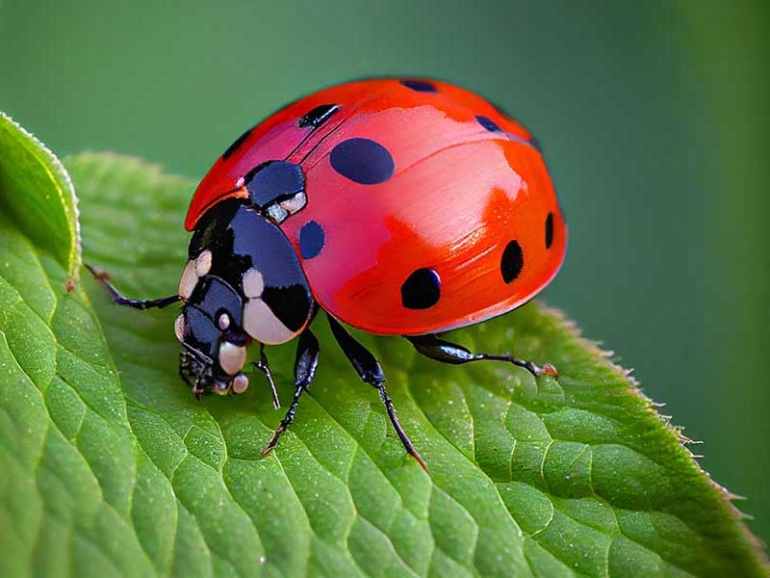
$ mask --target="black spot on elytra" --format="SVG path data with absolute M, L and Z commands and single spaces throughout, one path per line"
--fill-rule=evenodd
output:
M 501 260 L 501 271 L 504 282 L 508 285 L 517 278 L 521 272 L 524 264 L 522 248 L 516 240 L 513 240 L 508 243 L 503 252 Z
M 432 83 L 427 81 L 419 80 L 401 80 L 401 84 L 406 87 L 419 92 L 438 92 L 437 87 Z
M 316 128 L 324 123 L 340 109 L 340 106 L 336 104 L 323 104 L 312 109 L 298 120 L 298 128 Z
M 414 271 L 401 286 L 401 291 L 402 303 L 405 308 L 418 310 L 427 309 L 431 307 L 437 303 L 440 297 L 440 278 L 437 272 L 431 268 L 421 268 Z
M 549 213 L 546 219 L 545 224 L 545 244 L 547 250 L 551 247 L 553 241 L 554 225 L 553 213 Z
M 304 175 L 301 168 L 298 164 L 287 161 L 279 161 L 267 161 L 250 170 L 243 178 L 252 203 L 259 207 L 264 207 L 282 197 L 288 197 L 304 190 L 305 186 Z
M 253 129 L 250 129 L 245 132 L 232 143 L 222 155 L 222 159 L 225 160 L 229 157 L 248 139 L 251 134 Z
M 362 184 L 376 184 L 384 182 L 392 177 L 394 170 L 394 162 L 392 156 L 384 146 L 375 141 L 364 138 L 352 138 L 341 142 L 335 146 L 330 155 L 330 162 L 335 171 L 352 181 Z
M 305 259 L 311 259 L 317 256 L 323 248 L 325 243 L 325 234 L 323 228 L 315 221 L 311 220 L 302 227 L 299 233 L 299 242 L 301 255 Z
M 478 123 L 486 130 L 490 132 L 503 132 L 501 128 L 494 122 L 490 119 L 484 116 L 479 115 L 475 117 Z
M 308 318 L 311 308 L 311 299 L 307 285 L 292 285 L 287 287 L 266 286 L 261 298 L 270 308 L 274 315 L 291 331 L 296 332 L 304 325 Z

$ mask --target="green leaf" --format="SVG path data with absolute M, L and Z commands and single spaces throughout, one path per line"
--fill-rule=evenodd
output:
M 196 401 L 175 373 L 179 347 L 172 330 L 174 311 L 140 312 L 116 307 L 90 277 L 71 293 L 66 292 L 67 265 L 50 239 L 66 237 L 76 224 L 36 216 L 42 193 L 25 183 L 40 181 L 43 168 L 17 163 L 2 144 L 2 203 L 15 196 L 16 211 L 0 213 L 0 549 L 0 575 L 177 575 L 688 576 L 765 576 L 764 556 L 724 493 L 699 469 L 677 431 L 664 422 L 626 376 L 557 313 L 532 304 L 492 322 L 455 332 L 452 338 L 481 351 L 515 350 L 521 357 L 556 363 L 563 376 L 536 380 L 524 370 L 491 363 L 449 368 L 421 358 L 402 340 L 357 334 L 382 361 L 402 423 L 430 466 L 430 477 L 405 455 L 372 388 L 360 383 L 320 319 L 316 326 L 323 350 L 317 380 L 300 405 L 297 420 L 268 458 L 259 455 L 284 411 L 273 409 L 267 384 L 256 376 L 246 395 Z M 194 184 L 128 157 L 88 154 L 67 161 L 80 195 L 86 261 L 106 268 L 126 295 L 144 298 L 173 294 L 185 259 L 187 235 L 180 224 Z M 268 351 L 283 401 L 291 397 L 293 351 L 290 345 Z M 23 224 L 15 216 L 24 209 L 31 212 Z
M 0 110 L 0 208 L 4 209 L 17 225 L 37 246 L 53 255 L 68 272 L 68 282 L 70 287 L 77 283 L 81 264 L 81 253 L 77 214 L 77 201 L 71 180 L 58 158 L 33 136 Z

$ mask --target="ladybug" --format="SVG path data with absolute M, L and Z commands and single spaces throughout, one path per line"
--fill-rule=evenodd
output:
M 474 93 L 445 82 L 420 79 L 379 79 L 353 82 L 326 89 L 295 102 L 241 135 L 217 160 L 194 193 L 184 225 L 192 236 L 177 295 L 149 301 L 124 298 L 99 270 L 92 270 L 118 304 L 144 309 L 182 302 L 174 330 L 181 344 L 180 373 L 196 395 L 242 393 L 250 383 L 244 372 L 249 344 L 260 343 L 260 361 L 253 365 L 267 374 L 276 408 L 278 401 L 264 346 L 298 340 L 293 401 L 263 453 L 271 451 L 294 418 L 298 401 L 314 379 L 320 348 L 310 326 L 317 314 L 324 312 L 332 333 L 361 379 L 377 388 L 388 415 L 405 449 L 424 467 L 424 463 L 400 425 L 384 384 L 384 372 L 375 357 L 348 333 L 343 324 L 374 334 L 405 336 L 422 355 L 451 365 L 493 359 L 523 367 L 535 375 L 558 375 L 553 365 L 540 365 L 505 354 L 474 353 L 437 335 L 506 313 L 530 300 L 549 283 L 563 264 L 568 233 L 538 142 L 524 126 Z

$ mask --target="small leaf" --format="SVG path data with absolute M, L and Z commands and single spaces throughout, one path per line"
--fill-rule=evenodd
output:
M 432 469 L 429 477 L 405 453 L 388 422 L 375 390 L 359 381 L 320 318 L 315 324 L 323 352 L 316 382 L 300 405 L 297 419 L 271 456 L 259 456 L 283 413 L 273 409 L 266 381 L 255 373 L 249 392 L 239 397 L 196 400 L 175 373 L 179 346 L 172 331 L 174 311 L 139 312 L 114 306 L 92 278 L 71 294 L 64 292 L 65 265 L 49 257 L 43 228 L 33 236 L 2 212 L 0 219 L 0 528 L 0 575 L 47 574 L 108 575 L 242 575 L 629 576 L 765 576 L 764 557 L 722 490 L 713 484 L 682 445 L 682 437 L 659 417 L 626 376 L 558 314 L 533 304 L 493 321 L 456 332 L 450 337 L 480 351 L 516 351 L 519 356 L 558 365 L 562 377 L 537 379 L 520 369 L 490 362 L 451 368 L 418 357 L 404 340 L 357 334 L 382 362 L 401 421 Z M 139 299 L 173 294 L 185 259 L 187 235 L 180 225 L 194 184 L 127 157 L 88 154 L 68 160 L 81 200 L 85 254 L 89 263 L 106 268 L 122 291 Z M 290 345 L 268 351 L 283 401 L 291 397 L 293 349 Z

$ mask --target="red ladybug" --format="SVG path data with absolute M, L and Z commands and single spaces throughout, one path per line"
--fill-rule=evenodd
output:
M 293 419 L 300 396 L 313 381 L 320 348 L 309 327 L 318 310 L 324 311 L 335 337 L 362 380 L 376 387 L 405 449 L 425 466 L 400 425 L 385 389 L 383 371 L 374 356 L 348 334 L 341 322 L 374 334 L 406 336 L 420 353 L 444 363 L 459 364 L 480 360 L 500 360 L 522 366 L 535 375 L 557 374 L 552 365 L 541 366 L 506 355 L 477 354 L 439 338 L 436 334 L 503 314 L 527 302 L 548 284 L 560 268 L 566 249 L 566 226 L 538 143 L 526 128 L 477 95 L 448 83 L 430 80 L 383 79 L 354 82 L 326 89 L 293 103 L 239 137 L 215 163 L 193 196 L 184 226 L 193 233 L 178 295 L 147 301 L 125 299 L 100 275 L 115 302 L 136 308 L 163 307 L 180 300 L 183 307 L 174 327 L 182 346 L 180 372 L 196 393 L 242 393 L 250 383 L 243 371 L 251 341 L 261 343 L 260 363 L 254 364 L 272 380 L 263 345 L 280 344 L 298 337 L 294 400 L 264 452 L 269 452 Z

